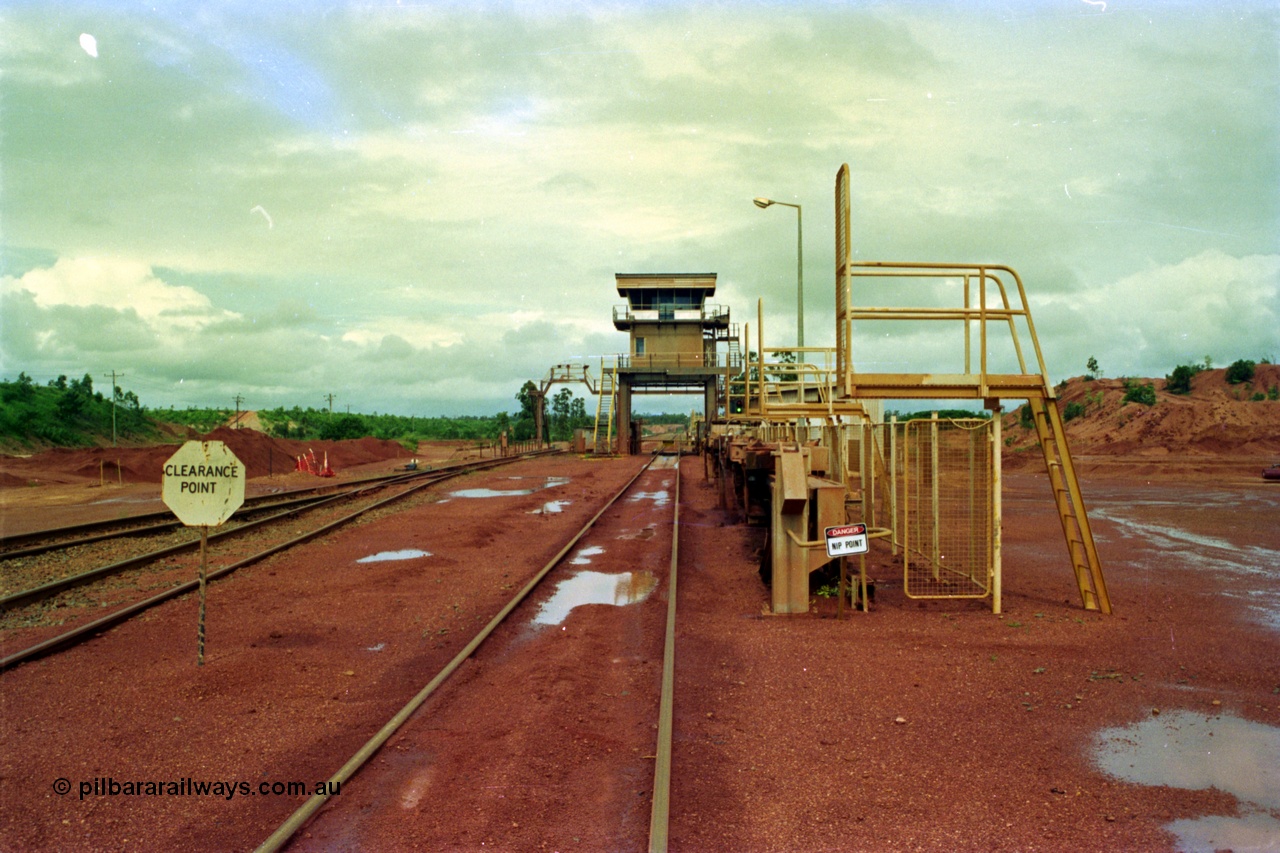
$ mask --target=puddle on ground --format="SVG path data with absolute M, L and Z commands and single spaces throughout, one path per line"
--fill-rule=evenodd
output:
M 1215 787 L 1240 799 L 1242 817 L 1212 816 L 1175 821 L 1166 827 L 1178 837 L 1180 850 L 1197 853 L 1229 848 L 1238 851 L 1280 849 L 1280 821 L 1265 812 L 1280 809 L 1280 729 L 1229 715 L 1212 716 L 1177 710 L 1129 726 L 1106 729 L 1099 733 L 1095 748 L 1097 766 L 1112 776 L 1139 784 L 1199 789 Z
M 361 558 L 356 562 L 361 563 L 368 563 L 386 561 L 392 561 L 414 559 L 422 557 L 433 556 L 430 552 L 414 549 L 405 549 L 407 550 L 389 551 L 379 552 L 379 553 Z
M 670 501 L 670 493 L 665 489 L 653 492 L 637 492 L 630 498 L 630 502 L 637 502 L 648 499 L 654 501 L 656 506 L 666 506 Z
M 458 490 L 450 493 L 451 497 L 466 498 L 484 498 L 497 497 L 520 496 L 533 494 L 534 489 L 503 490 L 498 490 L 486 488 L 472 488 L 470 489 Z
M 500 490 L 485 488 L 476 488 L 454 491 L 449 493 L 451 497 L 466 498 L 484 498 L 521 496 L 533 494 L 534 492 L 564 485 L 571 481 L 567 478 L 555 477 L 547 477 L 542 485 L 522 489 Z M 510 479 L 525 479 L 518 477 L 511 477 Z
M 575 607 L 590 604 L 604 604 L 622 606 L 637 603 L 647 598 L 657 585 L 657 577 L 649 572 L 610 574 L 588 571 L 582 571 L 559 583 L 550 599 L 544 603 L 532 622 L 538 625 L 554 625 L 562 623 Z
M 1170 565 L 1202 573 L 1231 574 L 1250 587 L 1242 592 L 1227 591 L 1222 594 L 1245 596 L 1248 609 L 1257 622 L 1273 630 L 1280 630 L 1280 591 L 1276 587 L 1276 566 L 1280 564 L 1280 550 L 1254 545 L 1236 545 L 1226 540 L 1201 535 L 1167 526 L 1129 518 L 1120 510 L 1095 509 L 1090 514 L 1114 523 L 1120 535 L 1142 539 L 1150 555 L 1133 561 L 1135 567 L 1151 572 Z
M 579 550 L 570 561 L 571 564 L 578 565 L 585 565 L 591 563 L 591 557 L 597 556 L 604 553 L 605 549 L 599 546 L 588 546 Z
M 570 505 L 573 502 L 569 500 L 557 500 L 544 503 L 543 506 L 539 509 L 529 511 L 529 514 L 553 514 L 562 512 L 564 506 Z

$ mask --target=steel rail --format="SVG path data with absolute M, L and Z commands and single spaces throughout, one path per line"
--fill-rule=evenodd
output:
M 196 538 L 134 556 L 84 572 L 53 580 L 41 585 L 0 597 L 0 612 L 40 600 L 69 589 L 149 563 L 170 555 L 197 549 L 201 544 L 200 538 Z M 349 492 L 339 495 L 309 499 L 305 505 L 294 507 L 232 528 L 208 535 L 207 540 L 230 538 L 274 521 L 348 497 L 359 492 Z M 160 529 L 183 526 L 179 523 L 155 526 Z M 114 538 L 105 534 L 102 539 Z
M 169 509 L 104 520 L 0 536 L 0 549 L 13 544 L 48 538 L 90 534 L 57 542 L 16 549 L 0 550 L 0 561 L 119 537 L 138 535 L 181 526 Z M 290 490 L 286 492 L 246 497 L 245 504 L 232 515 L 232 519 L 245 515 L 327 497 L 335 491 L 349 493 L 426 473 L 438 473 L 444 469 L 420 471 L 410 475 L 402 473 L 320 485 L 313 488 Z M 123 527 L 131 523 L 155 521 L 136 527 Z M 118 528 L 105 533 L 93 532 Z
M 662 682 L 660 702 L 653 791 L 648 850 L 652 853 L 667 853 L 670 800 L 671 753 L 673 720 L 675 655 L 675 628 L 676 624 L 680 489 L 680 456 L 676 454 L 675 491 L 667 615 L 664 644 Z
M 53 580 L 41 585 L 0 597 L 0 612 L 46 598 L 59 592 L 151 562 L 173 554 L 194 550 L 200 546 L 202 540 L 194 538 L 189 540 L 137 555 L 81 573 Z M 387 479 L 375 485 L 364 485 L 328 495 L 314 495 L 252 508 L 251 513 L 291 506 L 283 511 L 208 535 L 207 540 L 228 539 L 286 517 L 348 498 L 359 496 L 369 491 L 395 485 L 407 479 L 402 474 Z M 119 535 L 133 536 L 146 529 L 159 530 L 183 527 L 180 522 L 175 521 L 150 528 L 136 528 Z M 77 544 L 114 538 L 116 534 L 104 534 L 100 536 L 68 544 Z M 438 477 L 433 482 L 447 478 Z
M 502 609 L 429 683 L 404 706 L 333 775 L 325 786 L 325 790 L 339 790 L 342 783 L 352 777 L 408 720 L 418 709 L 515 609 L 565 557 L 613 504 L 626 493 L 636 481 L 653 463 L 657 456 L 649 460 L 545 565 Z M 257 848 L 256 853 L 272 853 L 281 849 L 329 799 L 329 794 L 315 794 L 300 807 Z
M 92 621 L 18 652 L 0 659 L 0 673 L 18 664 L 41 656 L 57 648 L 73 644 L 98 631 L 124 621 L 156 605 L 197 588 L 199 583 L 196 579 L 179 585 Z M 501 458 L 463 470 L 461 466 L 448 472 L 443 476 L 414 485 L 404 491 L 375 502 L 354 512 L 270 548 L 208 573 L 207 582 L 224 576 L 236 570 L 327 532 L 367 512 L 400 499 L 419 490 L 459 475 L 545 454 L 541 451 L 524 456 Z
M 286 507 L 292 508 L 208 535 L 207 540 L 228 539 L 274 521 L 337 501 L 362 495 L 369 492 L 425 478 L 431 483 L 443 481 L 456 473 L 482 470 L 495 464 L 490 461 L 455 466 L 447 471 L 418 472 L 360 481 L 332 494 L 314 494 L 252 508 L 251 513 Z M 193 539 L 134 556 L 81 573 L 60 578 L 41 585 L 0 597 L 0 612 L 46 598 L 57 593 L 178 553 L 194 550 L 200 546 L 201 539 Z M 181 522 L 153 526 L 155 530 L 182 527 Z M 80 540 L 71 544 L 114 538 L 114 534 L 105 534 L 89 540 Z M 136 528 L 119 535 L 136 536 L 143 528 Z

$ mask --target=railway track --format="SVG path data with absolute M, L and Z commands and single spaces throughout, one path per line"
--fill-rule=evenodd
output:
M 353 482 L 342 487 L 324 486 L 315 493 L 285 498 L 274 496 L 255 499 L 253 505 L 233 516 L 237 523 L 208 537 L 210 543 L 242 537 L 274 538 L 270 545 L 240 555 L 237 560 L 208 572 L 210 581 L 313 538 L 422 489 L 459 476 L 547 453 L 543 451 L 532 454 L 472 462 L 437 470 L 413 472 Z M 52 596 L 103 582 L 131 572 L 138 573 L 156 563 L 199 548 L 200 540 L 179 524 L 155 519 L 169 512 L 127 519 L 137 527 L 114 522 L 44 531 L 53 542 L 41 543 L 39 533 L 9 538 L 8 542 L 21 538 L 25 548 L 0 554 L 0 563 L 10 578 L 21 573 L 13 568 L 20 559 L 126 538 L 147 540 L 168 539 L 163 545 L 9 593 L 0 598 L 0 609 L 10 624 L 23 622 L 22 611 Z M 166 586 L 161 592 L 135 600 L 107 614 L 64 631 L 0 659 L 0 671 L 66 647 L 195 588 L 199 582 L 175 580 L 178 575 L 190 577 L 189 567 L 181 565 L 164 569 L 146 580 L 149 587 Z M 305 530 L 290 530 L 282 540 L 278 532 L 287 524 L 306 523 Z M 352 510 L 348 503 L 363 498 L 373 498 Z M 141 591 L 143 580 L 135 584 Z
M 0 588 L 0 613 L 115 574 L 198 548 L 200 539 L 194 529 L 183 526 L 168 510 L 119 520 L 96 522 L 13 537 L 26 545 L 0 554 L 0 565 L 5 568 L 4 588 Z M 306 512 L 402 485 L 428 484 L 492 466 L 492 461 L 427 472 L 402 473 L 319 487 L 285 495 L 254 496 L 208 539 L 227 541 L 263 526 L 284 521 Z M 58 576 L 17 589 L 8 589 L 26 579 L 53 572 Z M 116 560 L 116 552 L 127 539 L 133 552 Z M 99 563 L 90 569 L 65 571 L 67 566 L 80 567 L 86 563 Z M 102 555 L 110 553 L 113 559 L 101 563 Z
M 0 536 L 0 561 L 33 556 L 126 537 L 151 535 L 184 528 L 171 511 L 165 510 L 141 513 L 122 518 L 104 520 Z M 243 505 L 232 516 L 228 523 L 233 525 L 258 515 L 339 496 L 362 492 L 418 476 L 436 474 L 450 469 L 436 469 L 432 471 L 391 474 L 336 483 L 326 482 L 311 488 L 246 497 Z
M 654 853 L 667 849 L 674 679 L 674 655 L 679 526 L 679 458 L 655 457 L 630 480 L 526 582 L 474 637 L 330 777 L 323 793 L 309 798 L 257 848 L 260 853 L 291 848 L 410 846 L 432 849 L 481 846 L 486 827 L 471 835 L 448 815 L 472 811 L 470 798 L 496 786 L 511 791 L 511 800 L 499 807 L 517 814 L 546 807 L 546 801 L 514 802 L 536 790 L 556 800 L 555 783 L 545 781 L 555 767 L 593 788 L 595 779 L 627 779 L 636 791 L 618 782 L 585 814 L 580 802 L 564 802 L 565 822 L 583 821 L 583 829 L 559 826 L 576 841 L 591 832 L 608 849 L 633 849 L 644 844 Z M 576 622 L 574 630 L 603 643 L 618 657 L 603 661 L 567 647 L 550 650 L 559 637 L 568 637 L 573 580 L 598 573 L 581 568 L 609 549 L 620 551 L 627 566 L 649 565 L 654 570 L 613 575 L 614 600 L 590 599 L 583 603 L 618 604 L 617 595 L 641 601 L 661 589 L 647 607 L 619 608 L 601 616 L 601 608 L 574 618 L 604 622 Z M 645 706 L 627 732 L 610 734 L 571 769 L 565 751 L 580 751 L 583 702 L 594 702 L 599 694 L 633 709 Z M 447 754 L 434 733 L 482 726 L 487 714 L 502 722 L 491 729 L 495 745 L 480 758 L 482 770 L 470 768 L 474 749 Z M 548 684 L 578 683 L 588 696 L 553 688 L 555 702 L 540 694 L 532 703 L 511 667 L 521 654 Z M 394 751 L 424 750 L 432 755 L 425 770 L 385 760 L 360 772 L 394 738 Z M 406 827 L 419 803 L 418 816 L 443 821 L 444 831 L 467 837 L 435 837 Z M 461 666 L 482 656 L 485 675 L 443 687 Z M 382 807 L 363 805 L 388 790 L 401 793 Z M 512 835 L 497 838 L 500 847 L 523 843 Z M 463 784 L 476 771 L 490 785 Z M 525 744 L 529 752 L 505 748 L 507 739 Z M 330 792 L 357 793 L 331 801 Z M 612 814 L 616 828 L 600 829 Z M 440 786 L 429 784 L 432 773 L 440 776 Z M 578 726 L 562 725 L 576 718 Z

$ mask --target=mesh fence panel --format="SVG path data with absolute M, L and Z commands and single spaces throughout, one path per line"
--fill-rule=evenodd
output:
M 993 571 L 992 445 L 990 420 L 916 420 L 900 425 L 895 472 L 898 504 L 899 538 L 903 548 L 904 590 L 912 598 L 980 598 L 990 594 Z

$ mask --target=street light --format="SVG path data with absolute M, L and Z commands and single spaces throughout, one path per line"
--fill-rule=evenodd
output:
M 756 206 L 763 209 L 775 204 L 796 208 L 797 214 L 797 344 L 799 348 L 804 348 L 803 293 L 803 254 L 802 231 L 802 214 L 801 205 L 777 201 L 767 198 L 757 197 L 752 200 Z M 801 354 L 797 352 L 797 361 L 802 361 Z

